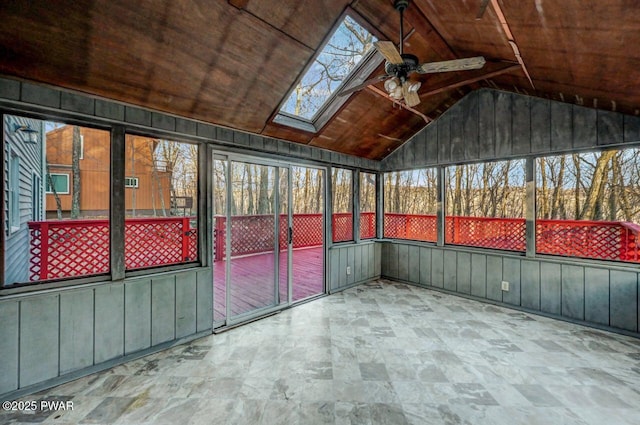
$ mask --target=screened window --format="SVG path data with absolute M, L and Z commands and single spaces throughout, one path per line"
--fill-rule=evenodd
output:
M 332 222 L 333 242 L 340 242 L 353 240 L 353 173 L 351 170 L 339 168 L 332 168 L 332 209 L 333 207 Z
M 537 158 L 536 197 L 537 210 L 536 233 L 536 249 L 537 253 L 577 257 L 624 261 L 639 261 L 638 239 L 640 226 L 640 148 L 587 153 L 581 153 Z
M 515 251 L 524 251 L 526 247 L 525 230 L 525 160 L 506 161 L 471 164 L 448 167 L 446 171 L 446 198 L 445 243 L 481 247 Z
M 436 218 L 437 204 L 437 170 L 432 168 L 386 173 L 384 177 L 384 237 L 389 238 L 406 239 L 437 242 L 437 222 Z
M 69 174 L 59 174 L 51 173 L 47 174 L 46 187 L 46 193 L 51 194 L 69 194 Z
M 129 270 L 193 262 L 198 260 L 197 213 L 198 183 L 198 145 L 157 138 L 133 135 L 127 135 L 125 141 L 125 172 L 127 176 L 125 186 L 136 190 L 125 190 L 125 269 Z
M 376 237 L 376 174 L 361 172 L 359 184 L 360 188 L 360 239 L 370 239 Z
M 10 188 L 16 174 L 20 177 L 19 191 L 10 197 L 12 205 L 19 205 L 19 214 L 10 213 L 16 230 L 5 242 L 4 285 L 89 276 L 110 273 L 109 211 L 110 187 L 110 133 L 106 131 L 71 125 L 16 116 L 5 115 L 3 119 L 6 130 L 5 153 L 9 144 L 17 159 L 9 165 L 10 172 L 4 186 Z M 80 155 L 84 142 L 84 160 L 80 161 Z

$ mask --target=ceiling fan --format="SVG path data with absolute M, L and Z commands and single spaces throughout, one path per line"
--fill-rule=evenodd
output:
M 361 84 L 342 91 L 337 95 L 344 96 L 360 90 L 372 84 L 383 81 L 385 89 L 391 98 L 399 101 L 403 99 L 407 106 L 412 107 L 420 103 L 418 92 L 422 82 L 409 80 L 409 76 L 414 73 L 423 74 L 479 69 L 485 65 L 485 59 L 481 56 L 445 61 L 424 63 L 420 64 L 418 58 L 414 55 L 403 52 L 404 33 L 403 28 L 403 13 L 409 4 L 409 0 L 394 0 L 394 8 L 400 12 L 400 41 L 399 52 L 392 41 L 379 41 L 374 43 L 374 47 L 386 59 L 385 66 L 386 75 L 381 75 L 368 80 Z

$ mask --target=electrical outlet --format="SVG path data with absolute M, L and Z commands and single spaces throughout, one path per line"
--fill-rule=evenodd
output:
M 347 266 L 346 270 L 346 274 L 349 275 L 351 274 L 351 267 L 349 266 Z
M 509 291 L 509 282 L 507 281 L 502 281 L 501 283 L 502 291 Z

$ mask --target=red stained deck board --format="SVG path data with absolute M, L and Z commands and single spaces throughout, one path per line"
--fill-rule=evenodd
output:
M 262 253 L 253 255 L 232 258 L 232 287 L 231 312 L 233 316 L 273 304 L 274 298 L 274 268 L 273 253 Z M 323 253 L 323 247 L 314 247 L 293 250 L 293 300 L 297 301 L 324 292 Z M 214 320 L 221 320 L 225 315 L 225 265 L 223 261 L 215 261 L 214 266 Z M 280 267 L 281 279 L 279 291 L 281 302 L 286 301 L 286 286 L 281 277 L 286 271 L 286 263 L 281 258 Z

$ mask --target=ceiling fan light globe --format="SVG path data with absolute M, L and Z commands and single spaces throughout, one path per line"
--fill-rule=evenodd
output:
M 385 81 L 384 86 L 386 91 L 391 94 L 399 86 L 399 82 L 397 78 L 392 78 Z
M 417 93 L 417 92 L 421 86 L 421 82 L 413 82 L 409 84 L 408 91 L 413 93 Z
M 398 86 L 390 93 L 391 97 L 392 97 L 397 100 L 401 100 L 403 98 L 402 87 L 400 86 Z

